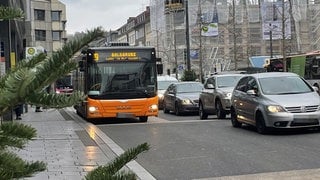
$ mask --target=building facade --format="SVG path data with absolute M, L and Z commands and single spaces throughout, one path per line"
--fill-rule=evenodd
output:
M 301 1 L 297 0 L 287 1 L 286 2 L 283 9 L 283 0 L 258 0 L 254 1 L 240 0 L 231 1 L 221 0 L 152 0 L 148 9 L 144 12 L 136 17 L 130 17 L 125 25 L 116 30 L 118 32 L 117 41 L 122 42 L 128 42 L 132 45 L 148 45 L 155 46 L 157 51 L 157 56 L 161 58 L 164 65 L 165 72 L 182 74 L 187 67 L 189 61 L 192 69 L 204 75 L 217 71 L 235 70 L 252 66 L 249 59 L 255 56 L 281 56 L 283 52 L 287 55 L 303 53 L 320 49 L 320 0 L 309 0 Z M 188 2 L 188 12 L 186 12 L 186 2 Z M 282 22 L 284 22 L 284 31 L 282 31 Z M 282 17 L 282 8 L 284 11 L 284 16 Z M 188 13 L 188 22 L 185 20 Z M 211 32 L 209 27 L 214 27 Z
M 62 47 L 67 40 L 66 31 L 65 29 L 67 20 L 66 19 L 66 8 L 64 4 L 57 0 L 26 0 L 26 6 L 25 10 L 26 14 L 25 24 L 26 30 L 26 47 L 34 47 L 38 50 L 48 52 L 46 53 L 51 54 L 57 50 Z
M 118 35 L 115 41 L 120 42 L 127 42 L 131 45 L 136 46 L 146 46 L 151 44 L 150 41 L 150 36 L 151 32 L 150 27 L 150 8 L 151 7 L 147 6 L 145 11 L 144 11 L 135 17 L 129 17 L 126 24 L 116 30 L 118 33 Z
M 24 19 L 14 19 L 12 20 L 0 20 L 0 55 L 1 53 L 0 60 L 0 76 L 4 75 L 10 68 L 14 67 L 16 63 L 24 58 L 25 32 L 26 30 L 24 24 Z M 23 0 L 1 0 L 0 3 L 1 6 L 19 8 L 23 10 L 25 7 L 25 1 Z
M 4 74 L 18 62 L 27 57 L 29 52 L 33 54 L 33 50 L 38 50 L 50 54 L 63 46 L 63 44 L 67 41 L 65 28 L 66 20 L 66 9 L 64 4 L 57 0 L 1 0 L 0 5 L 8 7 L 20 8 L 24 13 L 25 17 L 22 19 L 4 20 L 0 20 L 0 42 L 1 57 L 0 66 L 0 75 Z M 33 48 L 32 51 L 28 51 L 29 46 Z
M 190 51 L 188 52 L 190 56 L 191 68 L 199 72 L 201 65 L 204 74 L 209 74 L 215 71 L 232 70 L 251 66 L 249 58 L 253 56 L 269 56 L 280 55 L 284 50 L 286 54 L 294 54 L 317 50 L 319 50 L 320 46 L 319 34 L 320 30 L 319 24 L 320 22 L 320 5 L 318 0 L 310 0 L 302 1 L 294 0 L 285 4 L 285 14 L 284 18 L 286 30 L 284 42 L 280 37 L 281 31 L 282 1 L 271 1 L 267 0 L 253 1 L 238 0 L 234 1 L 216 0 L 188 0 L 188 29 L 186 26 L 186 1 L 174 0 L 152 0 L 150 5 L 151 13 L 151 26 L 152 32 L 156 38 L 152 45 L 156 46 L 158 51 L 163 53 L 159 54 L 164 61 L 164 66 L 172 72 L 178 70 L 180 75 L 186 68 L 186 57 L 185 53 L 187 48 L 187 28 L 189 32 Z M 217 26 L 217 34 L 203 33 L 204 27 L 208 27 L 213 24 Z M 269 21 L 269 17 L 274 18 Z M 272 28 L 267 26 L 271 24 Z

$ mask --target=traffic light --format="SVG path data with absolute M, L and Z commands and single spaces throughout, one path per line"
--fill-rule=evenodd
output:
M 187 49 L 184 49 L 183 53 L 184 57 L 185 62 L 187 59 Z

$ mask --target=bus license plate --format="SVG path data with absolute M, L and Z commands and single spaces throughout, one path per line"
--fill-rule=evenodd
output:
M 131 113 L 117 113 L 117 118 L 135 118 L 135 116 Z

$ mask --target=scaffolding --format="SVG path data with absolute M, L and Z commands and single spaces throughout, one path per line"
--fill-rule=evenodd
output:
M 275 7 L 280 13 L 281 4 L 275 6 L 276 2 L 268 0 L 188 0 L 190 39 L 190 49 L 192 69 L 199 71 L 201 66 L 204 73 L 211 73 L 218 70 L 234 70 L 251 66 L 248 59 L 252 56 L 267 56 L 271 54 L 279 55 L 283 52 L 290 54 L 320 50 L 320 0 L 308 0 L 304 1 L 298 0 L 291 0 L 288 12 L 290 15 L 285 18 L 290 19 L 290 38 L 285 39 L 285 46 L 282 48 L 282 40 L 274 37 L 270 39 L 263 39 L 263 33 L 268 33 L 263 26 L 264 22 L 261 14 L 270 12 L 263 12 L 262 6 Z M 186 48 L 185 43 L 185 36 L 181 35 L 185 27 L 183 23 L 173 23 L 171 19 L 173 11 L 168 11 L 169 5 L 164 3 L 175 3 L 184 1 L 175 1 L 151 0 L 150 4 L 151 10 L 151 27 L 154 39 L 154 44 L 167 63 L 165 68 L 170 69 L 174 68 L 176 58 L 179 65 L 185 65 L 184 52 Z M 216 7 L 218 18 L 218 36 L 205 37 L 200 35 L 201 28 L 198 24 L 211 19 Z M 174 46 L 172 45 L 173 38 L 176 38 Z M 174 47 L 177 52 L 176 54 L 172 53 Z M 175 32 L 179 28 L 180 36 Z M 199 57 L 199 50 L 201 47 L 201 57 Z M 180 13 L 184 11 L 183 7 L 179 12 Z M 281 0 L 276 3 L 284 2 Z M 199 64 L 201 59 L 202 65 Z M 271 14 L 266 15 L 271 17 Z

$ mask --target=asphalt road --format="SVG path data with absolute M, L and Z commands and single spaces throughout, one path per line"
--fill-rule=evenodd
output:
M 151 150 L 139 155 L 136 161 L 152 174 L 155 178 L 160 180 L 177 179 L 194 179 L 227 176 L 272 172 L 295 170 L 312 169 L 320 168 L 320 145 L 319 141 L 320 135 L 319 131 L 291 131 L 277 132 L 267 135 L 261 135 L 256 133 L 255 129 L 247 126 L 239 129 L 231 126 L 230 119 L 220 120 L 213 116 L 209 116 L 209 120 L 200 120 L 197 115 L 176 116 L 172 114 L 164 114 L 160 113 L 160 118 L 166 119 L 156 120 L 151 119 L 146 123 L 128 122 L 122 123 L 101 124 L 97 125 L 100 129 L 124 150 L 138 145 L 147 141 L 151 146 Z

